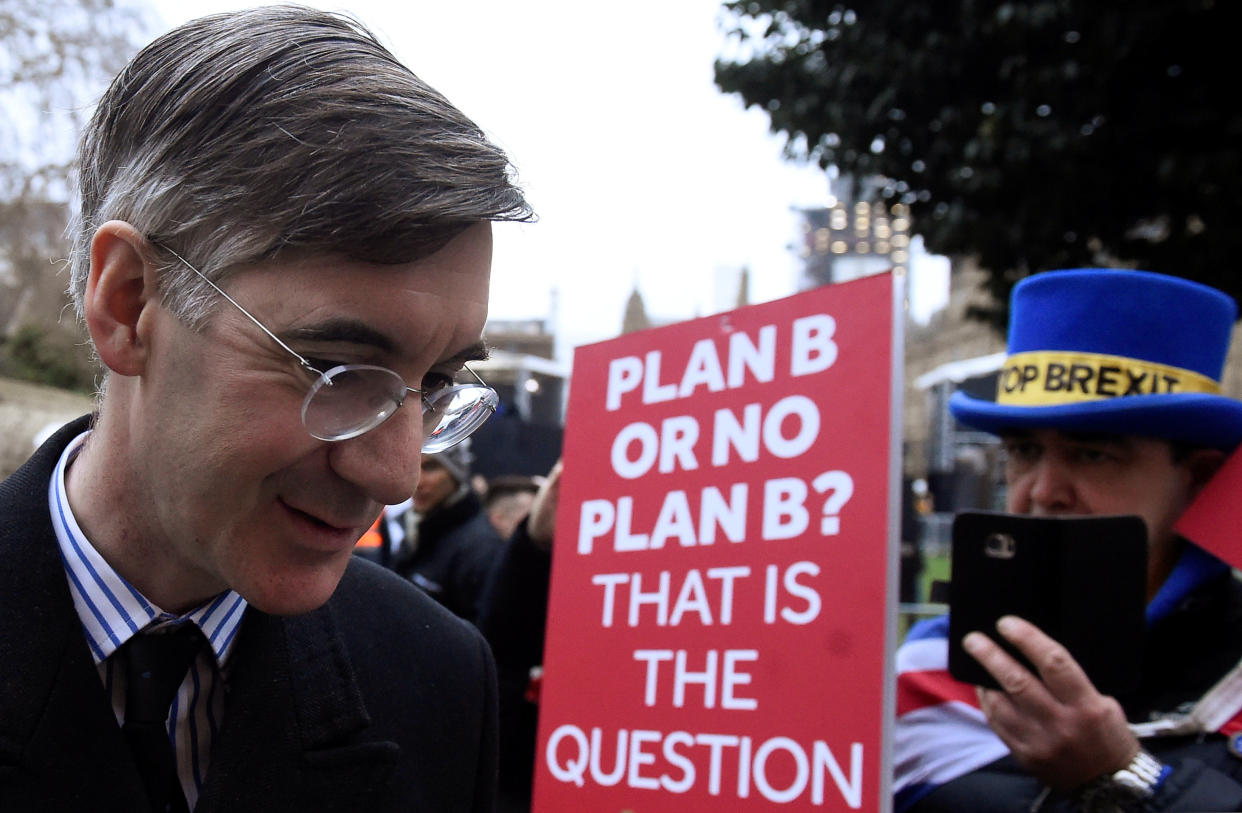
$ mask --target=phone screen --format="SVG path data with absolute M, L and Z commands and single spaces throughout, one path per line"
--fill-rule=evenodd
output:
M 949 671 L 955 679 L 996 689 L 995 679 L 961 647 L 961 639 L 972 630 L 986 633 L 1033 672 L 1031 664 L 995 631 L 995 621 L 1005 614 L 1025 618 L 1067 648 L 1101 693 L 1121 696 L 1136 687 L 1140 678 L 1145 619 L 1147 550 L 1145 523 L 1138 517 L 1036 517 L 987 512 L 963 512 L 954 521 L 950 588 Z

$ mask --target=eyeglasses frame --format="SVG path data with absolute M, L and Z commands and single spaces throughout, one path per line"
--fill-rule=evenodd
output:
M 303 356 L 294 350 L 229 294 L 172 248 L 159 244 L 153 244 L 171 254 L 238 310 L 280 347 L 295 358 L 305 371 L 325 381 L 330 387 L 332 383 L 327 371 L 321 371 L 313 365 Z M 419 394 L 423 413 L 432 408 L 425 391 L 421 389 L 409 387 L 402 377 L 394 371 L 388 370 L 395 376 L 400 379 L 406 391 Z M 373 426 L 360 432 L 324 442 L 336 442 L 358 436 L 370 431 L 386 421 L 386 417 Z M 464 364 L 462 368 L 469 372 L 484 389 L 495 391 L 474 371 Z M 485 403 L 494 415 L 496 408 L 492 403 Z M 404 405 L 404 396 L 398 403 L 395 411 Z M 465 435 L 452 445 L 470 436 Z M 341 365 L 345 366 L 375 366 L 373 365 Z

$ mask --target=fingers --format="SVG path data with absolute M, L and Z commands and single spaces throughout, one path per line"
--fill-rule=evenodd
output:
M 562 469 L 562 461 L 557 460 L 535 497 L 527 523 L 528 534 L 533 542 L 542 549 L 549 550 L 553 542 L 559 489 L 559 482 Z
M 996 680 L 1002 693 L 1012 701 L 1030 707 L 1036 707 L 1053 702 L 1053 698 L 1038 678 L 990 638 L 979 632 L 972 632 L 963 639 L 963 648 L 983 666 Z M 981 694 L 981 700 L 987 695 Z
M 1024 655 L 1035 667 L 1043 683 L 1052 696 L 1062 703 L 1074 703 L 1097 694 L 1095 688 L 1078 663 L 1062 645 L 1042 632 L 1038 627 L 1016 616 L 1005 616 L 998 621 L 997 630 Z
M 963 647 L 995 677 L 1002 690 L 979 689 L 980 707 L 994 731 L 1010 749 L 1017 761 L 1048 785 L 1061 789 L 1072 788 L 1126 764 L 1138 747 L 1119 703 L 1113 698 L 1100 695 L 1066 649 L 1030 623 L 1015 617 L 1006 617 L 997 623 L 999 633 L 1033 663 L 1037 672 L 1033 673 L 983 633 L 973 632 L 963 639 Z
M 1035 675 L 983 633 L 972 632 L 963 639 L 963 648 L 985 667 L 1006 694 L 1016 703 L 1039 707 L 1052 701 L 1072 704 L 1084 699 L 1094 697 L 1097 693 L 1086 674 L 1065 648 L 1034 625 L 1016 616 L 1005 616 L 997 622 L 998 632 L 1024 655 L 1036 669 Z

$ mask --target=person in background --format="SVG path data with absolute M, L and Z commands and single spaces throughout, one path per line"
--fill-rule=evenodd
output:
M 474 622 L 478 614 L 478 603 L 487 575 L 500 552 L 503 541 L 489 522 L 480 499 L 471 485 L 471 454 L 469 440 L 438 454 L 423 454 L 421 464 L 421 474 L 411 502 L 405 510 L 391 508 L 385 516 L 389 526 L 400 525 L 405 534 L 394 564 L 397 573 L 411 581 L 459 617 Z
M 922 601 L 921 580 L 925 565 L 925 560 L 921 543 L 921 525 L 917 508 L 917 496 L 913 486 L 913 480 L 903 478 L 901 507 L 900 530 L 899 601 L 903 603 L 916 603 Z
M 963 646 L 998 682 L 1000 689 L 977 688 L 954 681 L 947 672 L 947 617 L 917 623 L 898 652 L 898 717 L 895 737 L 897 811 L 1046 811 L 1230 811 L 1242 809 L 1242 765 L 1235 737 L 1242 728 L 1242 682 L 1227 677 L 1242 658 L 1242 586 L 1227 564 L 1174 533 L 1174 522 L 1242 436 L 1242 402 L 1220 394 L 1220 379 L 1238 308 L 1232 299 L 1219 291 L 1187 280 L 1139 271 L 1083 269 L 1038 274 L 1024 279 L 1013 290 L 1008 350 L 994 403 L 955 393 L 948 406 L 961 423 L 999 436 L 1004 443 L 1008 512 L 1046 516 L 1138 515 L 1148 530 L 1147 629 L 1139 687 L 1123 699 L 1102 695 L 1064 647 L 1023 618 L 1002 617 L 996 630 L 1034 664 L 1030 671 L 978 630 L 965 636 Z
M 527 516 L 514 530 L 492 570 L 482 599 L 478 624 L 496 657 L 500 689 L 500 756 L 498 813 L 524 813 L 530 811 L 537 730 L 539 691 L 541 680 L 552 556 L 562 463 L 558 460 L 541 484 Z
M 274 6 L 208 16 L 182 25 L 142 49 L 108 88 L 84 134 L 78 160 L 80 204 L 70 261 L 72 297 L 105 373 L 96 412 L 57 430 L 0 489 L 0 806 L 5 813 L 48 811 L 247 813 L 491 811 L 494 806 L 497 732 L 495 666 L 484 638 L 404 580 L 351 554 L 356 541 L 386 505 L 406 499 L 418 481 L 421 452 L 441 450 L 471 433 L 495 406 L 496 394 L 484 384 L 453 384 L 483 354 L 491 265 L 491 221 L 531 217 L 505 155 L 466 117 L 401 63 L 356 20 L 299 6 Z
M 483 499 L 483 506 L 489 521 L 503 539 L 508 539 L 530 512 L 541 483 L 541 479 L 519 475 L 506 475 L 494 478 L 488 482 Z

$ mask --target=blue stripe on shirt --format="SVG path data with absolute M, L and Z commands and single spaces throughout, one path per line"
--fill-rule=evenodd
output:
M 84 433 L 67 445 L 49 483 L 49 507 L 75 607 L 104 686 L 112 700 L 113 710 L 119 725 L 124 719 L 125 676 L 112 655 L 139 630 L 194 622 L 212 646 L 199 653 L 170 707 L 170 736 L 177 754 L 179 775 L 189 806 L 193 808 L 209 767 L 211 745 L 218 733 L 225 697 L 223 681 L 227 675 L 227 662 L 247 604 L 236 592 L 228 590 L 180 617 L 161 611 L 109 565 L 82 532 L 66 496 L 65 472 L 89 433 Z

